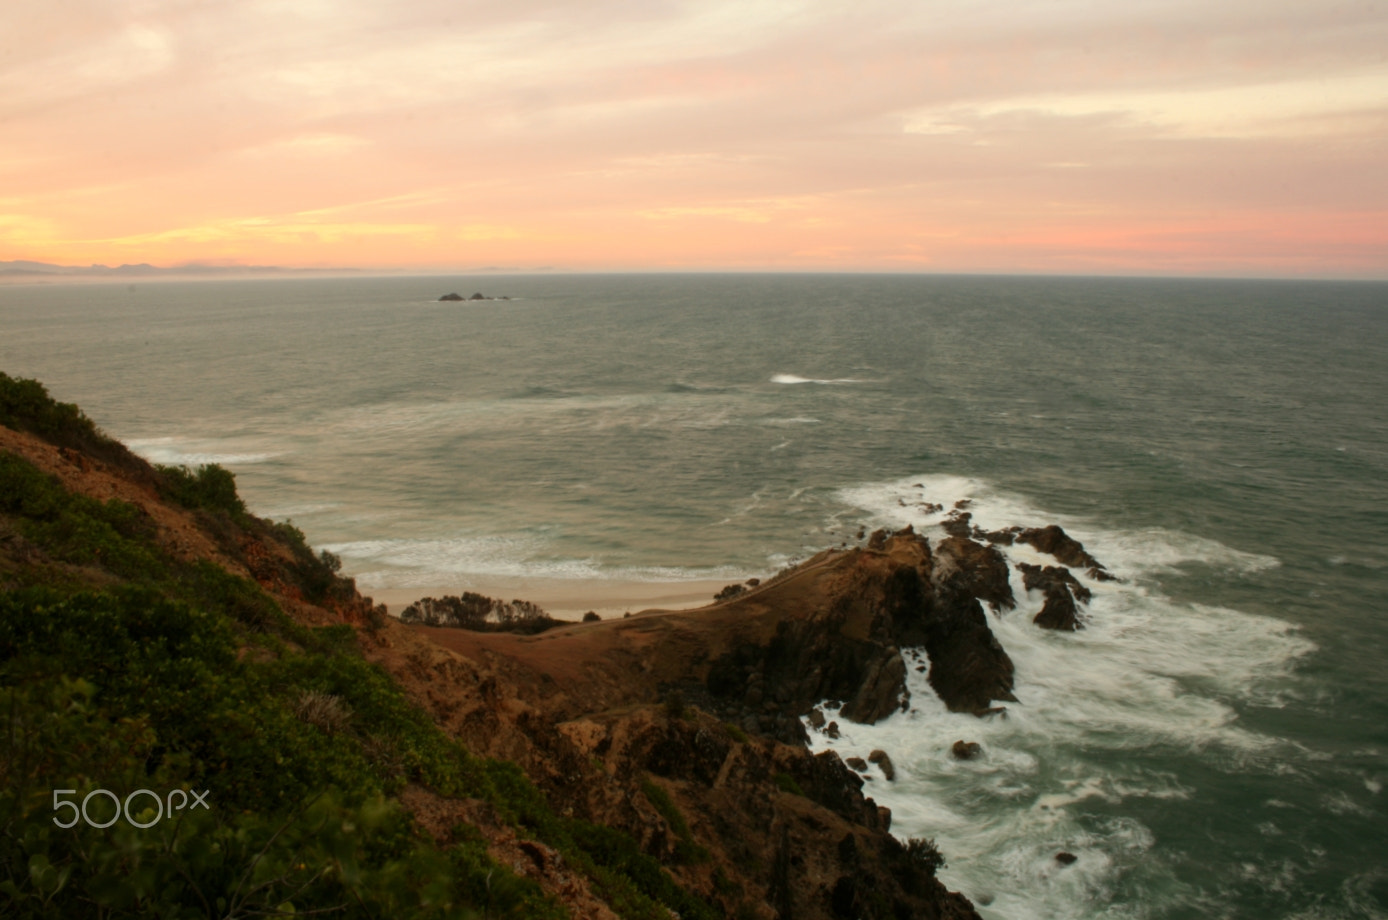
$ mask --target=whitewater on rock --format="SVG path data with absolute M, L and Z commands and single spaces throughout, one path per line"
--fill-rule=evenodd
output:
M 1152 856 L 1156 836 L 1140 821 L 1120 814 L 1124 802 L 1188 800 L 1194 792 L 1174 773 L 1154 766 L 1169 749 L 1272 766 L 1285 744 L 1240 726 L 1231 700 L 1255 701 L 1314 649 L 1283 622 L 1232 610 L 1174 601 L 1152 587 L 1153 576 L 1185 561 L 1216 561 L 1239 572 L 1256 572 L 1278 565 L 1276 559 L 1196 542 L 1184 549 L 1177 534 L 1108 531 L 1077 520 L 1065 520 L 1065 532 L 1083 536 L 1083 548 L 1111 566 L 1113 577 L 1101 579 L 1070 569 L 1090 600 L 1080 605 L 1084 629 L 1071 633 L 1040 628 L 1035 621 L 1049 601 L 1043 591 L 1026 589 L 1026 568 L 1054 567 L 1056 559 L 1021 541 L 993 547 L 1007 558 L 1013 610 L 1001 604 L 988 615 L 988 626 L 1015 665 L 1014 701 L 982 719 L 953 710 L 929 686 L 925 648 L 905 648 L 910 708 L 870 725 L 840 718 L 838 739 L 814 727 L 815 713 L 805 721 L 813 751 L 834 750 L 847 760 L 880 748 L 891 755 L 896 779 L 869 768 L 871 795 L 893 811 L 894 831 L 903 836 L 930 831 L 953 858 L 943 877 L 973 899 L 985 917 L 1053 918 L 1077 903 L 1098 907 L 1122 878 L 1141 877 L 1154 891 L 1178 881 L 1178 868 Z M 949 476 L 924 476 L 845 489 L 841 496 L 885 524 L 949 539 L 950 510 L 963 501 L 980 532 L 1057 526 L 1028 500 L 978 481 Z M 1160 914 L 1165 905 L 1150 902 L 1130 915 Z M 962 737 L 978 752 L 959 757 L 953 746 Z M 831 719 L 833 700 L 815 708 Z M 1057 851 L 1079 857 L 1057 863 Z

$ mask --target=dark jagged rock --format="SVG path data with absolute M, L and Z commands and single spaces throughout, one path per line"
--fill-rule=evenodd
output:
M 993 699 L 1012 701 L 1013 664 L 989 628 L 979 597 L 999 606 L 1013 606 L 1005 562 L 1000 553 L 963 538 L 952 537 L 943 541 L 933 553 L 926 539 L 915 535 L 893 537 L 890 550 L 895 557 L 915 564 L 897 569 L 888 580 L 884 599 L 891 616 L 898 646 L 924 646 L 930 661 L 928 681 L 950 710 L 976 712 L 988 708 Z
M 867 762 L 859 757 L 850 757 L 845 760 L 847 766 L 860 773 L 865 772 L 868 768 Z
M 763 638 L 745 642 L 713 658 L 704 685 L 712 700 L 736 701 L 734 710 L 722 710 L 735 721 L 748 711 L 762 717 L 779 714 L 790 718 L 784 730 L 796 736 L 804 731 L 800 718 L 824 698 L 844 700 L 839 714 L 856 722 L 873 723 L 908 705 L 903 647 L 923 646 L 933 665 L 928 679 L 949 707 L 957 711 L 979 711 L 996 699 L 1011 699 L 1012 664 L 992 635 L 976 595 L 983 595 L 991 605 L 1012 603 L 1001 554 L 967 540 L 948 544 L 939 560 L 933 559 L 928 541 L 908 529 L 892 535 L 874 535 L 876 549 L 824 554 L 811 562 L 800 582 L 781 580 L 725 602 L 725 610 L 739 611 L 738 622 L 751 626 L 757 618 L 778 610 L 760 631 Z
M 1013 545 L 1017 537 L 1017 534 L 1021 532 L 1023 528 L 1014 526 L 995 531 L 980 531 L 977 538 L 985 540 L 990 543 L 1009 546 Z
M 1065 851 L 1060 851 L 1055 856 L 1055 860 L 1062 865 L 1070 865 L 1076 862 L 1079 858 L 1075 854 Z
M 976 742 L 966 742 L 961 739 L 955 742 L 951 749 L 953 755 L 956 759 L 965 760 L 973 759 L 982 753 L 982 746 Z
M 439 298 L 439 302 L 447 302 L 462 301 L 464 298 L 456 292 L 452 292 L 444 295 Z
M 479 292 L 475 292 L 468 300 L 477 301 L 490 299 L 484 295 Z
M 1047 592 L 1053 587 L 1063 587 L 1069 591 L 1077 601 L 1088 604 L 1092 599 L 1092 592 L 1074 577 L 1068 568 L 1049 566 L 1043 567 L 1020 562 L 1017 567 L 1023 574 L 1023 582 L 1026 589 Z
M 884 529 L 878 529 L 872 533 L 868 539 L 867 547 L 869 550 L 880 551 L 884 549 L 888 536 L 888 532 Z
M 869 755 L 867 762 L 877 764 L 882 771 L 886 779 L 893 782 L 895 778 L 895 772 L 894 765 L 887 753 L 879 749 L 880 750 L 873 750 Z
M 1043 608 L 1032 621 L 1043 628 L 1073 631 L 1084 627 L 1078 614 L 1079 603 L 1088 603 L 1092 596 L 1090 591 L 1073 576 L 1067 568 L 1050 566 L 1044 567 L 1018 562 L 1026 590 L 1041 590 L 1046 598 Z
M 956 510 L 951 512 L 941 523 L 941 527 L 951 536 L 968 538 L 973 534 L 973 527 L 971 523 L 972 515 L 968 512 L 961 512 Z
M 869 667 L 858 693 L 840 711 L 847 719 L 871 725 L 899 709 L 904 709 L 907 696 L 905 688 L 906 666 L 899 652 L 894 651 L 888 658 L 875 660 Z
M 966 537 L 953 536 L 941 542 L 935 551 L 936 565 L 931 577 L 938 587 L 943 583 L 953 590 L 960 590 L 989 604 L 994 610 L 1015 608 L 1015 603 L 1010 584 L 1006 560 L 996 548 L 978 543 Z
M 1105 567 L 1084 549 L 1083 544 L 1072 538 L 1058 525 L 1049 525 L 1042 528 L 1032 528 L 1021 531 L 1016 537 L 1016 541 L 1031 545 L 1040 551 L 1051 555 L 1066 566 L 1085 569 L 1090 576 L 1100 581 L 1108 581 L 1115 580 Z

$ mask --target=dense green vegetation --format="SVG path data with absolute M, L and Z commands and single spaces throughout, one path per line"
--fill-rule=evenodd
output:
M 161 550 L 149 515 L 133 505 L 78 496 L 19 457 L 0 452 L 0 847 L 0 915 L 22 917 L 234 917 L 319 912 L 348 917 L 564 917 L 567 912 L 535 884 L 490 859 L 478 830 L 461 825 L 442 843 L 422 835 L 393 797 L 409 782 L 444 796 L 483 799 L 521 835 L 553 846 L 624 918 L 715 917 L 718 912 L 685 891 L 625 833 L 559 815 L 516 765 L 472 756 L 407 699 L 389 675 L 362 658 L 352 626 L 308 629 L 292 621 L 260 586 L 206 561 L 182 562 Z M 164 495 L 197 513 L 226 548 L 246 531 L 278 540 L 295 560 L 279 573 L 313 600 L 351 592 L 331 554 L 315 554 L 292 524 L 271 525 L 247 515 L 230 473 L 215 466 L 196 470 L 140 468 Z M 75 407 L 54 403 L 37 383 L 0 376 L 0 422 L 54 439 L 103 438 Z M 174 789 L 203 795 L 208 806 L 172 808 Z M 132 812 L 104 828 L 93 827 L 116 817 L 114 800 L 96 789 L 108 790 Z M 64 824 L 86 800 L 88 820 Z
M 461 596 L 449 595 L 440 598 L 426 597 L 406 607 L 400 614 L 402 622 L 431 626 L 459 628 L 477 631 L 510 632 L 533 635 L 564 624 L 551 617 L 535 603 L 517 599 L 509 602 L 472 592 L 464 592 Z
M 709 852 L 695 842 L 686 820 L 666 790 L 647 778 L 642 784 L 643 793 L 670 827 L 677 839 L 674 850 L 674 861 L 678 863 L 697 863 L 709 861 Z

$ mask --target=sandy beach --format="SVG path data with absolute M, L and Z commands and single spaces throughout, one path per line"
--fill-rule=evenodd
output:
M 362 593 L 387 606 L 390 613 L 397 616 L 405 607 L 421 598 L 461 594 L 466 590 L 505 600 L 523 599 L 537 604 L 558 619 L 580 620 L 587 611 L 595 611 L 605 619 L 650 609 L 684 609 L 700 607 L 711 603 L 715 594 L 728 583 L 723 580 L 700 580 L 673 582 L 645 582 L 590 579 L 487 578 L 465 585 L 450 585 L 430 587 L 384 588 L 361 587 Z

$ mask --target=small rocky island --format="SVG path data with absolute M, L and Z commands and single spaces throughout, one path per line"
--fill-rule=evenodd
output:
M 438 298 L 439 302 L 485 301 L 506 300 L 510 300 L 510 296 L 488 296 L 478 292 L 466 298 L 455 292 L 451 292 Z

